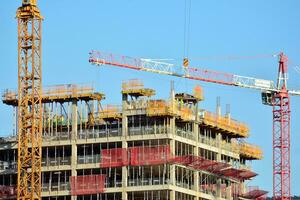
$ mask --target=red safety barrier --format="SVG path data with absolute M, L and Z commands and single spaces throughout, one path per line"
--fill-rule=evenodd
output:
M 70 177 L 71 189 L 71 195 L 74 196 L 92 194 L 103 193 L 105 189 L 105 185 L 106 175 L 100 174 L 102 175 L 90 175 L 78 176 L 74 176 Z
M 259 187 L 255 186 L 248 186 L 244 191 L 244 188 L 239 184 L 235 184 L 233 185 L 232 186 L 232 196 L 235 197 L 241 197 L 246 199 L 261 200 L 265 200 L 267 197 L 267 193 L 269 192 L 259 189 Z
M 227 168 L 229 169 L 222 170 L 220 173 L 221 175 L 229 177 L 240 180 L 246 180 L 256 176 L 258 174 L 249 170 L 239 169 L 231 168 Z
M 250 199 L 254 199 L 259 200 L 257 199 L 261 200 L 265 198 L 268 192 L 263 190 L 260 190 L 259 187 L 255 186 L 250 186 L 247 188 L 247 192 L 246 192 L 243 194 L 238 195 L 243 198 Z
M 0 199 L 4 199 L 15 198 L 17 195 L 17 190 L 16 186 L 10 186 L 0 185 Z
M 157 146 L 151 147 L 147 146 L 141 147 L 133 147 L 129 148 L 131 157 L 130 164 L 130 165 L 134 166 L 149 165 L 156 165 L 168 163 L 171 159 L 170 146 L 168 145 L 164 145 L 162 146 Z
M 229 167 L 230 165 L 226 163 L 218 162 L 212 160 L 206 159 L 200 156 L 190 155 L 185 155 L 183 156 L 176 156 L 176 157 L 172 159 L 172 163 L 175 163 L 184 165 L 192 168 L 198 170 L 202 170 L 217 174 L 221 172 L 223 170 Z
M 115 148 L 113 149 L 105 149 L 101 150 L 101 154 L 100 165 L 101 168 L 115 167 L 119 167 L 126 166 L 129 164 L 128 155 L 127 149 L 123 148 Z

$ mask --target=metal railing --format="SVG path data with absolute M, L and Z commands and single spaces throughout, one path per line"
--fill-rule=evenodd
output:
M 99 155 L 101 154 L 97 154 L 93 155 L 83 155 L 77 156 L 77 163 L 80 164 L 96 163 L 100 163 L 101 156 Z
M 70 186 L 69 182 L 56 182 L 54 183 L 42 183 L 42 192 L 48 192 L 57 191 L 61 191 L 70 190 Z
M 186 138 L 191 140 L 195 140 L 196 138 L 196 137 L 194 133 L 190 131 L 186 131 L 182 129 L 178 129 L 177 127 L 176 131 L 176 135 L 178 135 L 178 136 Z
M 71 157 L 60 157 L 52 158 L 54 157 L 49 157 L 47 158 L 42 158 L 42 166 L 55 166 L 66 165 L 70 165 L 71 163 Z
M 170 128 L 166 126 L 143 126 L 139 127 L 129 127 L 128 130 L 128 135 L 132 136 L 133 135 L 143 135 L 160 134 L 166 134 L 170 133 Z

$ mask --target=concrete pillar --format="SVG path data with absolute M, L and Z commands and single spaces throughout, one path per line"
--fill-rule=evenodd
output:
M 196 140 L 196 146 L 194 148 L 194 155 L 198 156 L 199 154 L 199 126 L 197 122 L 196 122 L 194 123 L 193 124 L 193 129 Z M 199 173 L 196 169 L 194 172 L 194 190 L 197 191 L 197 196 L 193 199 L 198 200 L 199 196 Z
M 72 128 L 71 135 L 71 171 L 71 176 L 77 176 L 76 165 L 77 167 L 77 143 L 76 145 L 77 139 L 77 118 L 78 120 L 77 111 L 77 101 L 73 101 L 72 104 L 72 115 L 71 124 Z M 71 200 L 76 200 L 77 198 L 77 196 L 72 196 Z
M 123 98 L 123 103 L 122 110 L 123 114 L 122 119 L 122 148 L 128 148 L 127 140 L 128 130 L 128 120 L 125 105 L 126 102 L 125 102 Z M 127 188 L 128 168 L 127 166 L 123 166 L 122 169 L 122 190 L 122 200 L 126 200 L 128 199 L 127 192 Z
M 170 121 L 170 125 L 171 129 L 170 128 L 171 133 L 170 146 L 171 151 L 171 155 L 174 155 L 175 157 L 175 142 L 174 138 L 175 134 L 175 117 L 172 117 Z M 170 184 L 175 186 L 176 185 L 175 182 L 176 178 L 175 180 L 175 164 L 171 164 L 170 167 Z M 170 192 L 170 200 L 174 200 L 176 199 L 175 192 L 176 191 L 172 190 Z
M 222 137 L 221 133 L 217 133 L 216 139 L 217 139 L 218 146 L 219 152 L 217 154 L 216 160 L 217 162 L 221 162 L 221 154 L 222 156 L 221 152 L 222 148 L 221 149 L 222 145 Z M 217 181 L 217 193 L 216 195 L 217 199 L 221 198 L 221 191 L 222 193 L 221 186 L 221 178 L 218 178 Z

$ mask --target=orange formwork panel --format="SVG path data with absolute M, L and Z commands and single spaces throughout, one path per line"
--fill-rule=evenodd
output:
M 131 147 L 129 148 L 130 154 L 130 165 L 135 166 L 152 165 L 156 165 L 168 163 L 171 159 L 170 146 L 168 145 L 165 145 L 161 146 L 157 146 L 151 147 L 147 146 L 141 147 L 142 146 L 136 147 Z
M 76 176 L 72 176 L 70 177 L 71 189 L 71 194 L 72 196 L 85 195 L 92 194 L 103 193 L 105 190 L 105 185 L 106 175 L 101 174 L 99 175 L 90 175 Z
M 127 149 L 125 148 L 115 148 L 111 149 L 102 149 L 101 152 L 100 168 L 119 167 L 126 166 L 129 164 L 128 153 Z

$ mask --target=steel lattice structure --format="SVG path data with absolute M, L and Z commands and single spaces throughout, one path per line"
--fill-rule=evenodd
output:
M 289 94 L 286 89 L 287 85 L 287 57 L 282 54 L 280 55 L 279 66 L 277 84 L 277 89 L 280 89 L 280 92 L 276 92 L 273 96 L 272 102 L 273 108 L 273 198 L 277 200 L 278 199 L 287 200 L 291 199 L 290 190 L 290 99 Z
M 42 90 L 41 43 L 42 17 L 39 10 L 36 5 L 36 0 L 23 0 L 22 6 L 17 9 L 18 29 L 18 170 L 17 199 L 28 200 L 26 199 L 36 200 L 41 199 L 41 163 L 42 123 L 42 107 L 41 103 L 42 95 Z

